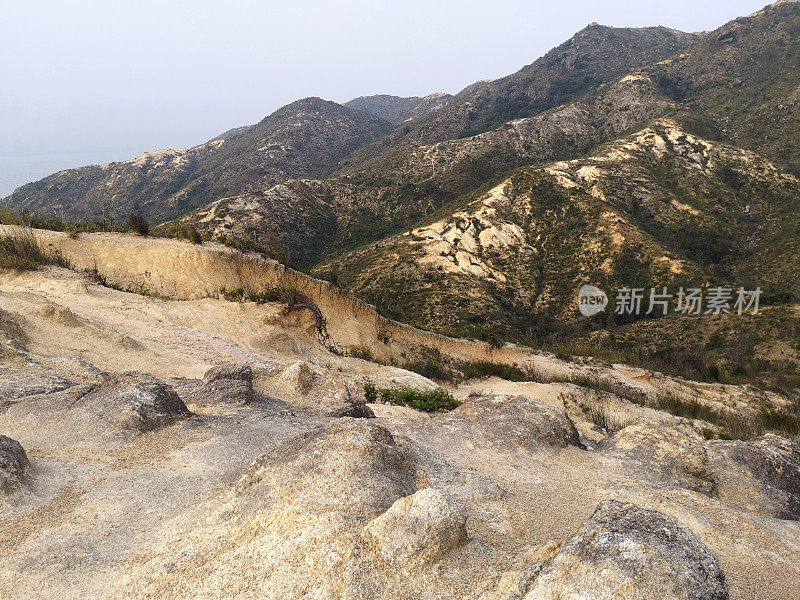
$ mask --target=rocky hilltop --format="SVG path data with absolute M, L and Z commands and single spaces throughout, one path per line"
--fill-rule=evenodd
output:
M 386 320 L 367 305 L 331 286 L 261 257 L 221 246 L 116 234 L 67 234 L 37 231 L 38 242 L 73 266 L 0 273 L 0 594 L 20 598 L 108 598 L 419 598 L 530 599 L 577 597 L 664 600 L 786 599 L 800 592 L 798 529 L 800 512 L 800 445 L 768 428 L 744 434 L 730 424 L 788 410 L 791 398 L 742 386 L 707 385 L 641 369 L 559 357 L 514 346 L 503 347 L 443 337 Z M 464 376 L 444 384 L 453 399 L 445 411 L 423 412 L 408 393 L 442 395 L 434 381 L 407 369 L 435 350 L 440 365 L 459 364 Z M 470 360 L 505 368 L 504 378 L 466 373 Z M 677 416 L 676 397 L 695 407 L 695 416 Z M 277 296 L 248 301 L 250 292 L 281 291 Z

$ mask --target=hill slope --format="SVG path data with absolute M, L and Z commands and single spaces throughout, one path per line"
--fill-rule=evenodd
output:
M 696 285 L 712 280 L 763 288 L 767 297 L 798 300 L 800 292 L 795 274 L 800 266 L 800 180 L 754 154 L 687 134 L 672 120 L 664 119 L 628 137 L 611 143 L 586 158 L 516 171 L 488 193 L 452 215 L 366 247 L 318 268 L 316 272 L 339 282 L 393 316 L 416 325 L 467 336 L 481 329 L 512 338 L 541 339 L 556 325 L 578 320 L 573 298 L 581 283 L 592 283 L 610 292 L 621 287 Z
M 146 154 L 129 161 L 62 171 L 37 182 L 20 187 L 6 200 L 12 207 L 34 211 L 56 211 L 71 219 L 94 219 L 104 214 L 121 220 L 131 210 L 142 211 L 150 220 L 161 221 L 175 217 L 218 198 L 249 190 L 261 190 L 292 177 L 321 177 L 332 171 L 342 159 L 358 148 L 379 138 L 391 128 L 390 124 L 372 115 L 317 98 L 307 98 L 283 107 L 254 126 L 231 131 L 205 144 L 186 150 L 163 150 Z
M 400 124 L 423 117 L 441 108 L 453 98 L 450 94 L 440 93 L 435 93 L 422 97 L 402 97 L 386 95 L 361 96 L 345 103 L 346 107 L 367 112 L 394 124 Z

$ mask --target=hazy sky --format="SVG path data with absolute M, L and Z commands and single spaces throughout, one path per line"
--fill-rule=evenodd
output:
M 361 0 L 261 2 L 242 0 L 153 1 L 77 0 L 0 0 L 0 157 L 81 153 L 123 159 L 145 150 L 196 145 L 233 126 L 255 122 L 286 103 L 311 94 L 340 102 L 365 94 L 423 95 L 435 91 L 456 92 L 476 80 L 507 75 L 532 61 L 592 21 L 615 26 L 664 25 L 688 31 L 713 29 L 734 17 L 754 12 L 766 4 L 765 0 L 720 2 L 696 0 L 634 1 L 536 1 L 494 0 L 486 2 L 418 0 L 371 2 Z

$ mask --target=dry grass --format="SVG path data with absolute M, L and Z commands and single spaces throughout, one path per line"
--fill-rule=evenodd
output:
M 8 233 L 0 236 L 0 268 L 4 268 L 16 270 L 34 270 L 43 264 L 53 262 L 43 251 L 32 229 L 20 226 L 15 228 Z

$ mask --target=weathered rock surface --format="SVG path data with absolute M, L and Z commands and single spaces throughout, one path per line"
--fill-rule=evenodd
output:
M 302 360 L 298 360 L 287 367 L 280 376 L 281 381 L 290 386 L 298 393 L 303 395 L 307 394 L 314 385 L 319 377 L 309 366 L 308 363 Z
M 270 495 L 281 494 L 286 500 L 310 510 L 316 508 L 321 510 L 344 509 L 373 517 L 383 512 L 399 498 L 412 494 L 416 489 L 412 467 L 390 432 L 373 421 L 345 417 L 292 439 L 277 447 L 252 463 L 236 487 L 239 494 L 248 493 L 265 483 Z
M 18 318 L 6 311 L 0 309 L 0 359 L 8 359 L 20 357 L 27 353 L 26 343 L 30 340 L 20 325 Z
M 715 554 L 693 532 L 681 525 L 673 517 L 634 505 L 615 501 L 606 501 L 600 505 L 594 514 L 540 572 L 524 599 L 529 600 L 669 600 L 726 600 L 729 596 L 725 575 Z
M 603 455 L 622 461 L 626 470 L 633 476 L 645 479 L 659 486 L 680 487 L 712 495 L 717 487 L 709 468 L 707 451 L 704 444 L 705 440 L 692 430 L 685 428 L 679 429 L 645 419 L 638 419 L 601 443 L 599 448 Z
M 471 397 L 450 415 L 465 419 L 471 424 L 492 444 L 503 446 L 519 446 L 527 448 L 580 446 L 579 435 L 573 423 L 562 411 L 525 396 L 511 396 L 490 395 Z
M 0 493 L 7 494 L 14 492 L 19 488 L 23 481 L 30 464 L 25 451 L 19 442 L 4 435 L 0 435 Z
M 466 540 L 466 510 L 460 503 L 438 490 L 427 488 L 396 501 L 386 512 L 369 523 L 364 530 L 365 536 L 374 545 L 381 557 L 391 563 L 430 563 L 445 552 Z
M 75 407 L 96 418 L 104 420 L 126 430 L 137 432 L 145 432 L 163 427 L 190 416 L 190 412 L 183 402 L 169 385 L 149 375 L 137 372 L 130 371 L 113 374 L 103 383 L 77 400 Z
M 252 369 L 249 365 L 239 364 L 231 364 L 211 368 L 205 374 L 202 382 L 195 393 L 195 402 L 202 405 L 231 404 L 243 404 L 253 401 L 254 395 L 252 380 Z
M 725 501 L 750 511 L 783 519 L 800 519 L 800 445 L 777 435 L 768 434 L 762 437 L 747 441 L 736 440 L 732 441 L 715 440 L 708 443 L 712 465 L 715 474 L 720 483 L 720 497 Z

